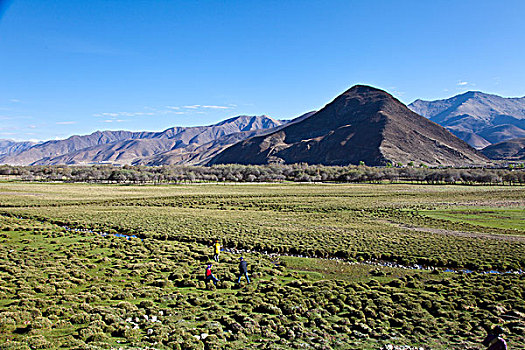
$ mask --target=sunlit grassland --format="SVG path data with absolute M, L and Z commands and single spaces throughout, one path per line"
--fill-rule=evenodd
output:
M 484 207 L 486 208 L 467 207 L 459 208 L 447 209 L 441 209 L 430 211 L 422 211 L 421 214 L 432 218 L 447 220 L 455 222 L 464 222 L 483 227 L 499 228 L 504 229 L 512 229 L 521 231 L 525 231 L 525 207 L 513 208 L 498 208 Z
M 9 210 L 13 213 L 55 220 L 61 223 L 79 227 L 129 233 L 151 238 L 206 242 L 219 238 L 229 247 L 264 250 L 285 253 L 298 253 L 313 256 L 338 256 L 353 259 L 383 258 L 405 263 L 425 262 L 445 266 L 460 266 L 472 268 L 476 265 L 482 265 L 488 268 L 519 268 L 524 262 L 523 251 L 525 243 L 520 241 L 494 240 L 446 235 L 440 235 L 401 228 L 368 216 L 366 212 L 345 212 L 319 213 L 287 211 L 283 212 L 262 210 L 218 210 L 198 208 L 127 206 L 114 206 L 88 205 L 87 206 L 45 207 Z M 505 254 L 505 260 L 492 254 L 494 248 Z
M 282 198 L 298 203 L 325 206 L 360 207 L 392 206 L 390 207 L 459 205 L 476 203 L 482 206 L 525 206 L 525 190 L 518 186 L 459 186 L 451 185 L 443 186 L 396 184 L 303 184 L 294 183 L 274 184 L 210 184 L 145 186 L 93 184 L 33 183 L 10 183 L 0 182 L 1 205 L 21 205 L 66 204 L 71 202 L 100 201 L 123 199 L 128 200 L 194 196 L 234 198 L 247 199 L 260 197 L 275 202 Z
M 473 346 L 483 334 L 480 324 L 503 324 L 510 329 L 509 344 L 513 349 L 525 346 L 525 278 L 521 275 L 468 274 L 381 267 L 357 263 L 364 260 L 386 260 L 408 265 L 419 263 L 442 268 L 468 268 L 478 271 L 493 269 L 512 270 L 525 267 L 525 229 L 521 223 L 525 200 L 524 190 L 516 186 L 433 186 L 389 184 L 359 185 L 335 184 L 209 184 L 158 186 L 22 183 L 0 183 L 0 343 L 10 342 L 21 348 L 151 347 L 165 349 L 260 348 L 276 344 L 286 349 L 299 347 L 376 349 L 387 343 L 429 346 L 433 349 L 462 349 Z M 252 250 L 244 254 L 249 263 L 253 284 L 236 287 L 238 255 L 224 251 L 212 270 L 221 280 L 217 288 L 203 282 L 204 268 L 211 258 L 211 242 L 218 237 L 225 247 Z M 101 236 L 93 232 L 67 231 L 64 227 L 137 235 L 145 240 Z M 151 323 L 144 315 L 158 317 L 161 323 Z M 205 339 L 196 338 L 203 333 L 210 335 Z
M 244 349 L 248 343 L 256 348 L 283 339 L 283 348 L 294 348 L 305 343 L 318 347 L 377 349 L 380 344 L 393 343 L 431 346 L 435 349 L 461 348 L 476 341 L 482 334 L 478 324 L 485 322 L 497 322 L 502 312 L 525 310 L 521 296 L 525 281 L 514 275 L 463 275 L 352 265 L 340 261 L 286 257 L 268 257 L 255 253 L 244 255 L 250 263 L 253 285 L 235 288 L 237 255 L 223 253 L 221 264 L 215 264 L 215 274 L 223 280 L 217 289 L 205 285 L 199 277 L 210 256 L 210 248 L 199 243 L 153 240 L 130 240 L 64 231 L 56 226 L 25 219 L 1 218 L 1 227 L 14 229 L 1 234 L 0 292 L 3 302 L 0 311 L 0 341 L 20 347 L 49 349 L 94 346 L 152 346 L 159 349 L 174 348 L 200 349 L 215 344 L 220 348 Z M 215 335 L 210 340 L 199 341 L 193 336 L 205 333 Z M 151 323 L 143 315 L 156 316 L 162 323 Z M 517 336 L 511 336 L 509 342 L 515 346 L 522 344 Z M 133 331 L 134 321 L 140 326 Z
M 524 241 L 501 240 L 426 232 L 405 226 L 442 228 L 452 232 L 461 231 L 507 235 L 524 235 L 525 231 L 517 223 L 525 201 L 523 191 L 516 187 L 389 185 L 361 185 L 291 184 L 146 186 L 72 185 L 71 193 L 67 191 L 68 185 L 24 184 L 12 184 L 19 193 L 40 193 L 43 201 L 24 197 L 25 206 L 11 207 L 21 199 L 14 195 L 1 197 L 5 212 L 54 221 L 63 225 L 133 234 L 143 237 L 177 240 L 208 242 L 218 237 L 231 247 L 306 255 L 314 257 L 335 256 L 356 260 L 369 259 L 385 259 L 407 264 L 416 263 L 446 267 L 465 267 L 475 269 L 519 269 L 525 266 Z M 458 205 L 510 213 L 481 226 L 470 220 L 447 220 L 434 214 L 450 210 Z M 496 248 L 506 257 L 502 259 L 491 252 Z

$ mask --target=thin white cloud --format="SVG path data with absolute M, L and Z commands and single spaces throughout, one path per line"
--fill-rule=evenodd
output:
M 57 125 L 70 125 L 78 123 L 75 121 L 63 121 L 61 122 L 56 122 Z
M 144 116 L 151 116 L 156 114 L 153 112 L 102 112 L 104 113 L 99 113 L 93 114 L 93 116 L 98 117 L 119 117 L 123 116 L 127 117 Z
M 9 101 L 13 103 L 17 103 L 21 102 L 21 100 L 17 99 L 10 99 Z
M 226 106 L 210 105 L 203 105 L 202 108 L 213 109 L 230 109 L 233 107 Z
M 35 125 L 28 125 L 28 128 L 32 129 L 36 129 L 38 127 Z
M 35 119 L 31 116 L 26 115 L 16 116 L 4 115 L 6 114 L 2 115 L 0 115 L 0 120 L 24 120 Z
M 122 112 L 118 115 L 121 116 L 126 116 L 130 117 L 139 116 L 151 116 L 155 114 L 152 112 Z
M 145 112 L 139 111 L 141 112 L 102 112 L 93 114 L 94 117 L 106 118 L 103 122 L 116 122 L 115 118 L 124 117 L 134 117 L 149 116 L 164 115 L 175 114 L 179 115 L 196 113 L 200 114 L 207 113 L 204 111 L 213 110 L 225 110 L 234 109 L 238 106 L 234 104 L 224 105 L 205 105 L 195 104 L 193 105 L 187 105 L 179 106 L 167 105 L 162 108 L 144 107 Z
M 128 122 L 128 120 L 121 119 L 117 119 L 113 118 L 114 119 L 109 119 L 103 120 L 103 122 L 108 123 L 117 123 Z
M 460 81 L 456 84 L 459 86 L 464 86 L 469 84 L 468 82 L 464 81 Z

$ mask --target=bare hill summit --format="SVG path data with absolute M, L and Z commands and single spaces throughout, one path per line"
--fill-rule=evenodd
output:
M 413 112 L 387 92 L 368 86 L 356 85 L 345 92 L 318 112 L 298 122 L 285 126 L 274 132 L 242 141 L 226 149 L 211 160 L 210 164 L 238 163 L 243 164 L 292 163 L 304 162 L 311 164 L 339 165 L 358 164 L 362 161 L 368 165 L 379 166 L 391 163 L 409 163 L 433 165 L 464 166 L 488 163 L 487 158 L 441 126 Z

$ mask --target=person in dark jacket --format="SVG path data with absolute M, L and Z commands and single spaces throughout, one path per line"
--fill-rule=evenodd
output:
M 212 280 L 215 286 L 216 284 L 217 286 L 217 281 L 220 281 L 212 274 L 211 267 L 212 269 L 212 264 L 209 264 L 206 269 L 205 274 L 205 281 Z
M 487 350 L 507 350 L 507 345 L 504 339 L 501 337 L 504 332 L 502 327 L 500 326 L 494 326 L 491 330 L 487 331 L 487 334 L 486 338 L 482 341 L 483 346 L 487 346 Z
M 241 256 L 239 266 L 239 275 L 237 283 L 240 283 L 240 281 L 243 275 L 245 276 L 248 284 L 250 283 L 250 280 L 248 275 L 247 266 L 247 262 Z

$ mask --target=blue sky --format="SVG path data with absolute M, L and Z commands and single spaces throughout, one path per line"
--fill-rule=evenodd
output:
M 0 138 L 20 140 L 42 140 L 64 138 L 74 134 L 87 134 L 97 130 L 162 130 L 172 126 L 206 125 L 240 114 L 257 115 L 266 114 L 277 119 L 290 119 L 308 111 L 321 108 L 339 94 L 355 84 L 369 84 L 386 90 L 407 104 L 418 98 L 430 100 L 449 97 L 468 90 L 477 90 L 512 97 L 525 96 L 525 1 L 379 1 L 365 0 L 322 1 L 296 0 L 180 1 L 89 0 L 0 0 Z

